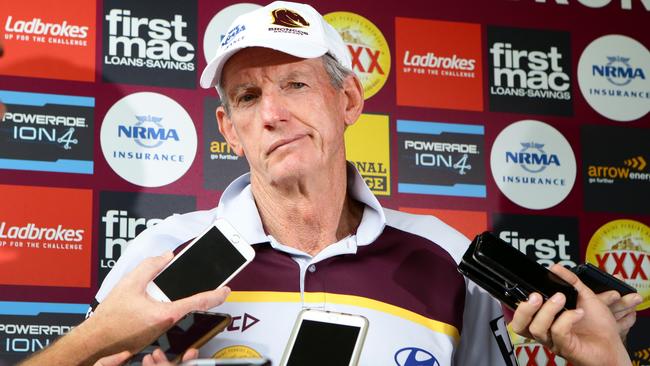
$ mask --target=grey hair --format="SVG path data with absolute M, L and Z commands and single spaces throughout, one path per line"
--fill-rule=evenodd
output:
M 341 64 L 334 56 L 329 53 L 327 53 L 320 57 L 323 63 L 325 69 L 329 77 L 332 86 L 337 89 L 343 89 L 343 82 L 348 76 L 353 74 L 353 71 Z M 230 116 L 230 106 L 227 99 L 227 96 L 220 80 L 220 82 L 216 85 L 216 88 L 227 116 Z

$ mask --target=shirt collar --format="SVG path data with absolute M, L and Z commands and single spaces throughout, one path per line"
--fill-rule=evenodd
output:
M 269 239 L 264 231 L 260 217 L 253 196 L 250 183 L 250 173 L 246 173 L 233 181 L 222 194 L 217 211 L 217 217 L 227 219 L 249 243 L 254 244 L 269 242 Z M 366 245 L 372 243 L 380 235 L 384 228 L 386 220 L 383 210 L 379 202 L 370 190 L 357 170 L 352 164 L 347 163 L 347 188 L 352 197 L 365 205 L 361 222 L 356 233 L 356 245 Z

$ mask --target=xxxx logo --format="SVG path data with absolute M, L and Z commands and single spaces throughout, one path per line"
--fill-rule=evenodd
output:
M 625 219 L 612 221 L 604 225 L 595 232 L 589 243 L 586 254 L 586 260 L 611 274 L 620 278 L 630 285 L 635 287 L 644 300 L 636 309 L 641 310 L 650 307 L 650 228 L 641 222 Z
M 364 97 L 367 99 L 381 90 L 387 79 L 390 71 L 391 61 L 390 53 L 388 43 L 380 30 L 371 21 L 357 14 L 348 12 L 334 12 L 325 15 L 324 17 L 328 23 L 337 30 L 346 44 L 352 60 L 352 69 L 360 79 L 364 88 Z
M 532 343 L 515 346 L 515 354 L 520 366 L 554 366 L 569 365 L 571 364 L 557 356 L 547 348 L 537 343 Z

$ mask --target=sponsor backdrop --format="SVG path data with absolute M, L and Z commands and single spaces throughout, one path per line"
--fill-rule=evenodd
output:
M 353 2 L 339 0 L 311 2 L 342 35 L 365 91 L 366 107 L 359 121 L 346 132 L 347 155 L 385 207 L 441 217 L 469 237 L 487 228 L 542 265 L 560 263 L 569 267 L 587 261 L 625 280 L 643 295 L 637 324 L 630 333 L 628 345 L 636 364 L 650 364 L 650 143 L 650 36 L 646 27 L 650 6 L 647 0 L 498 0 L 480 1 L 457 0 Z M 0 127 L 0 364 L 17 362 L 78 323 L 102 280 L 135 235 L 170 215 L 214 207 L 229 182 L 247 170 L 246 159 L 235 155 L 218 132 L 214 111 L 219 102 L 216 91 L 197 88 L 200 73 L 226 35 L 229 23 L 241 13 L 258 7 L 263 3 L 238 3 L 222 0 L 96 0 L 71 0 L 55 5 L 48 0 L 1 1 L 0 32 L 5 51 L 0 63 L 0 98 L 8 107 Z M 516 357 L 525 365 L 565 364 L 538 344 L 513 336 Z M 385 364 L 409 365 L 410 354 L 436 359 L 429 351 L 408 346 Z

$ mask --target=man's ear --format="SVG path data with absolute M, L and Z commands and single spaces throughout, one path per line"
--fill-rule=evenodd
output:
M 219 130 L 222 135 L 235 153 L 239 156 L 244 156 L 244 151 L 241 143 L 239 139 L 233 123 L 231 119 L 226 112 L 222 104 L 216 110 L 216 116 Z
M 362 112 L 364 103 L 363 90 L 361 82 L 355 74 L 351 74 L 346 77 L 343 82 L 343 90 L 345 98 L 345 122 L 346 126 L 350 126 L 356 122 Z

